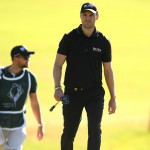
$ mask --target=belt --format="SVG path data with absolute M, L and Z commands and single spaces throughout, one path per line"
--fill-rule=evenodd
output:
M 73 88 L 74 91 L 81 91 L 85 90 L 85 88 Z
M 77 88 L 69 87 L 65 87 L 74 91 L 81 91 L 89 89 L 90 88 Z

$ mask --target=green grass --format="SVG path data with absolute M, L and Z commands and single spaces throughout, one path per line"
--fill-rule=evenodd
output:
M 108 115 L 107 108 L 109 98 L 109 94 L 105 82 L 103 83 L 106 90 L 104 116 L 103 115 L 102 128 L 103 132 L 102 137 L 102 150 L 149 150 L 150 133 L 148 131 L 148 121 L 150 110 L 150 96 L 149 92 L 150 88 L 149 80 L 150 74 L 149 58 L 150 54 L 150 46 L 149 42 L 150 32 L 149 28 L 150 24 L 149 17 L 150 19 L 150 1 L 146 0 L 120 0 L 112 1 L 92 0 L 98 7 L 100 17 L 96 24 L 97 28 L 109 38 L 112 45 L 113 59 L 112 63 L 114 68 L 118 106 L 117 111 L 115 115 Z M 1 20 L 0 27 L 0 65 L 5 66 L 11 64 L 10 53 L 11 48 L 19 44 L 26 45 L 30 50 L 35 50 L 36 54 L 32 56 L 29 69 L 36 74 L 38 82 L 38 91 L 41 107 L 43 120 L 45 123 L 45 135 L 43 140 L 39 142 L 36 138 L 36 128 L 37 126 L 28 101 L 27 106 L 27 129 L 28 135 L 24 145 L 24 150 L 35 150 L 39 149 L 50 150 L 60 150 L 60 140 L 63 127 L 62 109 L 60 103 L 55 109 L 53 113 L 49 113 L 49 107 L 56 103 L 53 97 L 54 89 L 53 78 L 52 76 L 53 66 L 59 42 L 64 33 L 68 32 L 80 24 L 80 15 L 79 13 L 82 3 L 87 1 L 81 0 L 72 1 L 66 0 L 32 0 L 28 1 L 22 0 L 0 0 L 0 16 Z M 75 150 L 86 150 L 87 140 L 87 123 L 86 114 L 84 110 L 83 117 L 79 130 L 75 139 Z

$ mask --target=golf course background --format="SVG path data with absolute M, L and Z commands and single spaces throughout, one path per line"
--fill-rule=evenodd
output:
M 97 29 L 103 33 L 110 40 L 112 47 L 112 52 L 113 56 L 112 61 L 115 77 L 118 109 L 115 114 L 109 116 L 107 109 L 108 109 L 109 93 L 104 80 L 104 88 L 106 89 L 104 115 L 103 114 L 102 129 L 102 143 L 101 150 L 150 150 L 150 132 L 148 129 L 150 114 L 150 64 L 149 60 L 150 56 L 150 0 L 94 0 L 90 2 L 94 2 L 97 6 L 99 11 L 99 20 L 97 20 L 96 25 Z M 30 107 L 30 99 L 27 103 L 27 112 L 26 116 L 27 120 L 27 138 L 25 142 L 23 150 L 60 150 L 60 139 L 63 128 L 62 105 L 60 104 L 55 108 L 53 112 L 49 112 L 49 108 L 57 102 L 53 99 L 54 85 L 52 73 L 55 58 L 59 42 L 64 34 L 79 26 L 80 22 L 80 9 L 82 4 L 88 1 L 80 0 L 0 0 L 0 66 L 6 66 L 11 64 L 10 51 L 15 45 L 25 45 L 31 50 L 35 50 L 35 55 L 32 55 L 30 62 L 29 69 L 36 75 L 38 83 L 38 95 L 41 107 L 43 121 L 45 124 L 45 135 L 42 141 L 39 142 L 36 137 L 37 124 Z M 75 150 L 87 150 L 87 119 L 85 111 L 83 111 L 83 117 L 75 140 L 74 147 Z M 64 75 L 65 68 L 63 68 L 63 77 Z

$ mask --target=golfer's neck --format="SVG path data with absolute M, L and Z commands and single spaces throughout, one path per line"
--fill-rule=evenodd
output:
M 89 37 L 93 34 L 94 30 L 94 26 L 93 28 L 86 28 L 82 26 L 82 30 L 84 34 L 88 37 Z

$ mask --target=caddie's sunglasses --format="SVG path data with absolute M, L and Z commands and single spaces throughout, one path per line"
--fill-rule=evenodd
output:
M 25 58 L 23 59 L 27 60 L 31 57 L 29 56 L 25 56 L 19 55 L 21 56 L 17 56 L 17 58 Z

